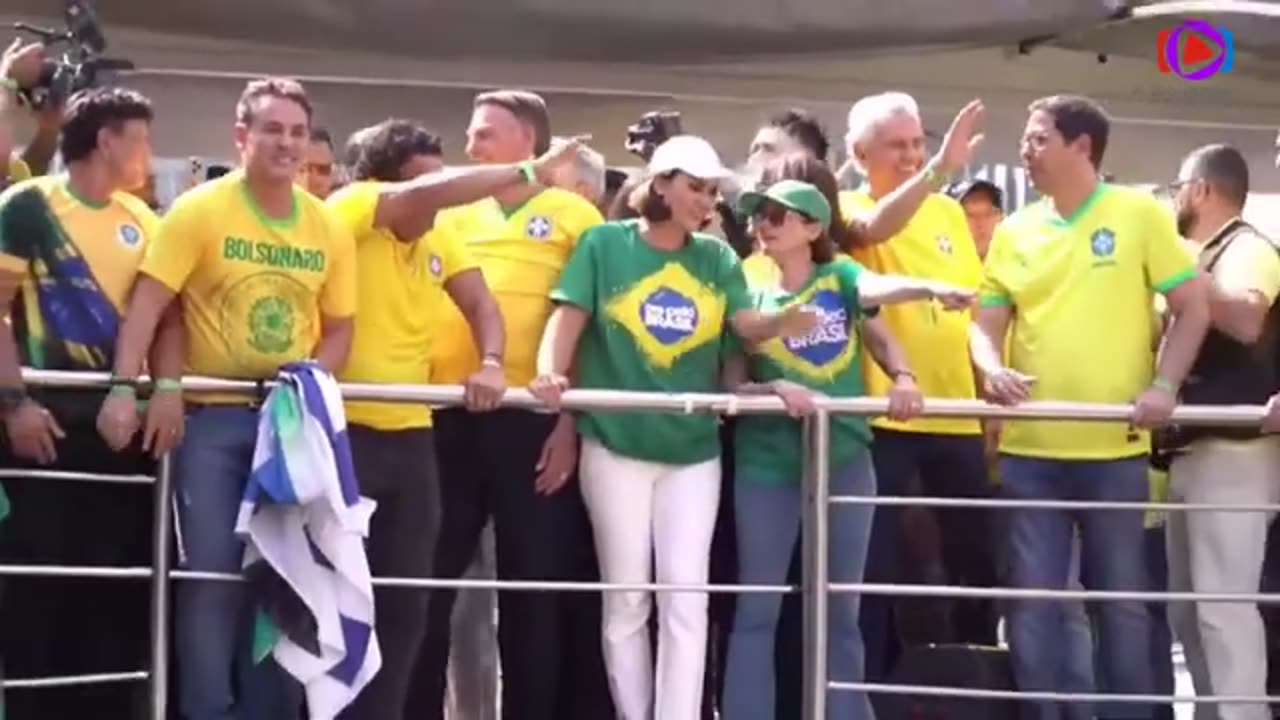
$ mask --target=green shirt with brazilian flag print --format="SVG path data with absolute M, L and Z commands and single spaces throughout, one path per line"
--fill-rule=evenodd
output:
M 818 310 L 819 324 L 803 337 L 773 338 L 760 344 L 748 358 L 750 380 L 761 384 L 785 379 L 831 397 L 859 397 L 865 395 L 862 366 L 861 320 L 874 312 L 861 310 L 857 286 L 862 267 L 851 259 L 841 258 L 818 265 L 805 286 L 793 293 L 777 288 L 751 289 L 756 308 L 770 314 L 798 304 Z M 771 485 L 800 484 L 803 452 L 800 421 L 783 415 L 750 415 L 738 419 L 735 441 L 736 461 L 740 476 Z M 830 417 L 830 466 L 833 472 L 842 467 L 858 452 L 866 448 L 871 439 L 867 418 L 839 413 Z
M 653 247 L 643 237 L 637 220 L 599 224 L 582 235 L 551 296 L 553 300 L 585 310 L 591 317 L 575 352 L 576 386 L 583 388 L 676 393 L 717 391 L 730 315 L 752 305 L 738 258 L 728 245 L 710 235 L 693 233 L 681 249 L 666 252 Z M 648 461 L 680 465 L 700 463 L 717 457 L 720 451 L 717 417 L 707 413 L 682 414 L 627 411 L 591 411 L 579 415 L 578 430 L 618 455 Z

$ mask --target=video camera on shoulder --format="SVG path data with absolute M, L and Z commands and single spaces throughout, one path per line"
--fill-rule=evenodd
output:
M 628 127 L 625 148 L 648 163 L 655 149 L 669 139 L 684 132 L 680 113 L 676 111 L 652 111 L 644 114 L 635 124 Z M 737 216 L 733 204 L 722 199 L 715 204 L 715 211 L 719 218 L 720 232 L 726 241 L 741 258 L 752 253 L 753 245 L 744 219 Z M 722 193 L 727 194 L 731 187 L 721 187 Z
M 656 148 L 670 138 L 683 133 L 681 115 L 675 111 L 654 111 L 646 113 L 634 124 L 628 127 L 625 145 L 625 149 L 648 162 Z
M 135 64 L 128 60 L 103 57 L 107 42 L 91 0 L 64 0 L 64 30 L 44 28 L 24 23 L 14 23 L 13 28 L 38 38 L 50 56 L 45 60 L 39 80 L 34 87 L 20 89 L 26 102 L 36 109 L 61 106 L 73 93 L 97 85 L 99 73 L 135 69 Z

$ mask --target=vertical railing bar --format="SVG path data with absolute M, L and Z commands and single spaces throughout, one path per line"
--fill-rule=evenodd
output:
M 827 411 L 819 410 L 806 421 L 804 426 L 805 490 L 804 517 L 802 522 L 804 567 L 802 589 L 804 601 L 804 709 L 802 717 L 806 720 L 826 720 L 828 639 L 829 540 L 828 533 L 829 499 L 829 416 Z
M 171 454 L 166 454 L 158 463 L 154 488 L 153 553 L 150 619 L 151 633 L 150 704 L 149 720 L 166 720 L 168 712 L 169 668 L 169 630 L 170 626 L 169 609 L 169 578 L 172 556 L 171 546 L 172 506 L 170 499 L 172 492 L 172 467 Z

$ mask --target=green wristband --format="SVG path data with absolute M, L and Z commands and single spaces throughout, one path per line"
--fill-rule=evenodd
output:
M 110 387 L 108 395 L 113 396 L 136 398 L 136 388 L 130 384 L 114 384 Z
M 518 167 L 522 175 L 527 182 L 532 185 L 537 183 L 537 175 L 532 161 L 527 160 L 520 163 Z
M 182 383 L 180 379 L 172 378 L 157 378 L 154 383 L 154 388 L 155 392 L 173 392 L 182 390 Z
M 1161 389 L 1173 395 L 1177 394 L 1179 389 L 1176 384 L 1162 377 L 1157 376 L 1153 380 L 1151 384 L 1153 387 Z

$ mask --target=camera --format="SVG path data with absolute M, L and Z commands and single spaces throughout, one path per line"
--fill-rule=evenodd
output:
M 653 111 L 645 114 L 634 124 L 628 127 L 625 145 L 625 149 L 647 162 L 656 148 L 672 136 L 683 134 L 680 113 L 675 111 Z
M 39 39 L 51 56 L 45 60 L 39 80 L 35 86 L 21 89 L 25 101 L 36 109 L 61 106 L 72 94 L 97 84 L 99 72 L 108 71 L 131 70 L 136 67 L 128 60 L 102 57 L 108 44 L 90 0 L 64 0 L 64 29 L 60 30 L 39 27 L 23 23 L 15 23 L 13 27 Z M 59 46 L 63 47 L 58 55 L 53 54 Z

